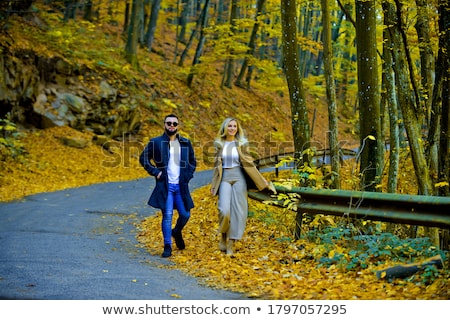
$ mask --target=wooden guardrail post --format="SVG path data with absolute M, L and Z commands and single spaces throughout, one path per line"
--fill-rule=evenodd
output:
M 279 169 L 276 165 L 275 170 L 275 172 L 277 179 L 279 175 Z M 276 164 L 279 163 L 279 157 L 277 154 L 275 157 Z
M 303 212 L 297 208 L 296 213 L 295 225 L 294 236 L 295 240 L 296 240 L 300 239 L 301 235 L 302 222 L 303 216 Z

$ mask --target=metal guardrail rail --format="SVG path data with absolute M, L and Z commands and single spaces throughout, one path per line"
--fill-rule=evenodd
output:
M 271 155 L 257 159 L 254 162 L 258 169 L 267 168 L 275 168 L 275 174 L 278 178 L 279 174 L 279 170 L 287 169 L 291 169 L 295 167 L 295 163 L 286 163 L 280 167 L 275 166 L 283 160 L 295 158 L 295 152 L 286 152 L 284 153 L 277 154 L 275 155 Z M 321 150 L 316 150 L 313 156 L 316 165 L 325 164 L 330 164 L 330 149 L 319 149 Z M 341 148 L 339 154 L 341 162 L 346 159 L 355 157 L 358 153 L 356 151 L 349 149 Z
M 304 187 L 289 187 L 275 186 L 278 193 L 297 193 L 300 197 L 297 206 L 295 237 L 299 239 L 301 232 L 302 218 L 304 213 L 311 214 L 320 214 L 376 221 L 440 228 L 450 232 L 450 197 L 413 195 L 343 190 L 321 189 L 320 190 Z M 261 158 L 254 162 L 258 168 L 267 168 L 273 166 L 283 159 L 295 156 L 292 152 Z M 264 192 L 248 192 L 249 197 L 261 201 L 271 201 L 275 204 L 283 206 L 283 202 Z M 341 156 L 350 158 L 356 155 L 355 150 L 341 149 Z M 324 149 L 318 151 L 315 157 L 325 160 L 330 150 Z M 278 177 L 278 168 L 276 167 L 276 174 Z
M 259 168 L 265 168 L 273 166 L 280 162 L 281 160 L 289 158 L 295 158 L 295 153 L 293 152 L 279 153 L 281 154 L 272 155 L 260 158 L 255 161 L 255 165 Z M 313 158 L 318 159 L 322 158 L 322 162 L 327 163 L 329 162 L 330 153 L 330 149 L 321 149 L 314 152 Z M 349 149 L 341 148 L 339 154 L 340 152 L 340 158 L 343 159 L 355 157 L 357 155 L 356 151 Z
M 444 229 L 450 229 L 450 197 L 411 195 L 371 192 L 340 190 L 323 189 L 317 190 L 311 188 L 301 187 L 293 187 L 291 188 L 276 186 L 277 192 L 284 193 L 295 193 L 301 196 L 297 207 L 297 226 L 296 235 L 299 234 L 303 213 L 314 214 L 321 214 L 377 221 L 432 227 L 436 227 Z M 276 201 L 276 199 L 265 193 L 249 192 L 249 197 L 260 201 L 267 200 Z

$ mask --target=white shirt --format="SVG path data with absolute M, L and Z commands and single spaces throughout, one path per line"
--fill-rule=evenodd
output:
M 230 168 L 238 166 L 240 166 L 239 156 L 236 145 L 234 141 L 225 141 L 222 153 L 222 167 L 225 168 Z
M 181 151 L 180 146 L 178 139 L 173 140 L 175 141 L 170 141 L 169 144 L 169 159 L 167 172 L 168 174 L 168 183 L 175 184 L 179 184 L 180 166 Z

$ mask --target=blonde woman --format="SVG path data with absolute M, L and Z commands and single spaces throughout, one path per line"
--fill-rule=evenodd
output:
M 260 190 L 267 188 L 275 192 L 273 185 L 265 179 L 254 165 L 254 160 L 248 153 L 248 143 L 243 130 L 238 120 L 234 118 L 228 118 L 223 121 L 214 144 L 216 149 L 211 189 L 211 195 L 218 195 L 219 227 L 220 239 L 219 246 L 220 250 L 233 255 L 233 246 L 235 241 L 241 239 L 245 230 L 247 219 L 248 210 L 247 189 L 247 179 L 255 184 L 256 188 Z

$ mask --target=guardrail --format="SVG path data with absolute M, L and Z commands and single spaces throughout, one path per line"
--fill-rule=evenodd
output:
M 255 160 L 255 164 L 258 169 L 263 168 L 273 167 L 281 161 L 285 159 L 291 158 L 295 158 L 295 154 L 296 153 L 292 152 L 279 153 L 281 154 L 272 155 Z M 316 161 L 316 165 L 325 164 L 330 164 L 330 149 L 321 149 L 315 151 L 313 157 Z M 349 149 L 341 148 L 339 154 L 340 152 L 340 158 L 341 162 L 349 158 L 353 158 L 357 155 L 357 151 Z M 279 168 L 275 166 L 276 176 L 278 176 Z
M 428 196 L 356 191 L 323 189 L 317 190 L 311 188 L 301 187 L 294 187 L 290 188 L 278 186 L 275 187 L 278 193 L 295 193 L 301 196 L 297 205 L 296 228 L 295 235 L 298 239 L 300 233 L 303 213 L 314 214 L 321 214 L 377 221 L 432 227 L 436 227 L 444 229 L 450 229 L 450 197 Z M 270 200 L 276 202 L 276 199 L 265 193 L 249 192 L 249 197 L 262 201 Z

